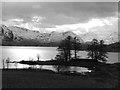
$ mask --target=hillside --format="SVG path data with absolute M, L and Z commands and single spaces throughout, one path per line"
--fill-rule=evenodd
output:
M 0 36 L 2 39 L 2 45 L 8 45 L 6 46 L 13 45 L 17 45 L 22 46 L 20 45 L 27 46 L 57 46 L 61 41 L 62 40 L 66 38 L 67 36 L 76 37 L 78 38 L 81 43 L 85 42 L 81 39 L 81 37 L 77 35 L 72 32 L 69 31 L 65 32 L 60 32 L 62 33 L 57 32 L 45 33 L 41 33 L 38 31 L 34 31 L 19 27 L 14 26 L 8 27 L 4 25 L 2 25 L 0 29 Z
M 116 43 L 109 44 L 107 48 L 108 51 L 116 52 L 120 52 L 120 42 L 116 42 Z

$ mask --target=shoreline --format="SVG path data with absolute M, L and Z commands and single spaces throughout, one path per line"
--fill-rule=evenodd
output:
M 76 73 L 75 74 L 71 73 L 57 73 L 53 71 L 49 70 L 41 69 L 2 69 L 2 81 L 3 88 L 118 88 L 120 83 L 119 84 L 119 80 L 120 76 L 119 77 L 120 69 L 120 62 L 118 65 L 118 63 L 113 65 L 109 65 L 106 67 L 101 67 L 96 70 L 93 72 L 88 73 L 84 75 Z

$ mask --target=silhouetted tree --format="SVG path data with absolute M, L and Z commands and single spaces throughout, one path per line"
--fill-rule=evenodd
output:
M 78 56 L 77 57 L 77 53 L 80 47 L 80 43 L 79 39 L 76 38 L 78 37 L 71 38 L 73 37 L 69 36 L 68 37 L 61 41 L 61 42 L 58 48 L 59 54 L 59 58 L 64 60 L 65 61 L 70 61 L 71 59 L 71 55 L 72 55 L 71 51 L 74 50 L 74 58 L 75 60 Z
M 55 60 L 60 61 L 58 62 L 70 61 L 71 59 L 71 50 L 74 50 L 75 58 L 76 59 L 77 58 L 77 54 L 79 47 L 80 43 L 79 45 L 79 40 L 75 37 L 73 38 L 70 36 L 69 35 L 66 39 L 62 40 L 58 48 L 59 53 L 56 55 Z M 69 72 L 70 67 L 66 65 L 53 65 L 53 66 L 58 73 L 61 72 Z
M 7 58 L 6 60 L 7 70 L 9 68 L 10 58 Z
M 58 48 L 58 51 L 61 53 L 58 53 L 62 55 L 59 55 L 63 57 L 63 60 L 68 61 L 70 61 L 71 57 L 71 38 L 73 37 L 69 36 L 64 40 L 63 39 Z
M 75 36 L 72 44 L 74 52 L 74 58 L 77 59 L 77 54 L 80 46 L 80 42 Z
M 93 39 L 92 42 L 92 43 L 93 44 L 89 45 L 88 50 L 88 57 L 91 57 L 93 60 L 98 61 L 106 62 L 107 54 L 106 56 L 107 53 L 105 49 L 104 41 L 102 40 L 101 39 L 99 43 L 97 39 Z
M 108 58 L 106 50 L 104 43 L 103 39 L 102 41 L 101 39 L 99 45 L 98 49 L 99 53 L 98 60 L 104 62 L 104 64 L 107 60 L 105 59 Z
M 98 53 L 98 40 L 97 39 L 93 39 L 92 42 L 92 44 L 88 46 L 88 57 L 91 57 L 92 59 L 97 61 Z
M 5 61 L 6 60 L 2 59 L 3 67 L 4 70 L 5 68 Z
M 40 59 L 40 55 L 38 53 L 37 55 L 37 61 L 41 60 Z

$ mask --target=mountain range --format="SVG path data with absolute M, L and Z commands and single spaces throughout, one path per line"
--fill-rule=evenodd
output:
M 76 38 L 82 43 L 89 43 L 91 39 L 92 40 L 94 38 L 98 38 L 98 35 L 96 33 L 92 32 L 82 34 L 77 32 L 72 31 L 60 32 L 55 31 L 43 33 L 44 32 L 35 31 L 24 28 L 19 27 L 15 26 L 12 26 L 8 27 L 4 25 L 1 25 L 0 28 L 0 38 L 2 38 L 2 45 L 31 45 L 35 46 L 33 45 L 37 46 L 42 45 L 42 46 L 47 45 L 54 46 L 55 44 L 55 46 L 59 44 L 61 40 L 65 39 L 68 36 L 70 36 L 74 38 L 74 37 L 78 37 Z M 113 37 L 118 33 L 113 33 L 105 39 L 108 41 L 109 39 L 109 42 L 114 42 L 116 41 L 116 37 Z M 111 37 L 113 38 L 110 38 Z
M 61 43 L 59 42 L 63 40 L 68 36 L 70 36 L 74 38 L 74 37 L 78 37 L 76 38 L 80 40 L 79 41 L 82 43 L 84 42 L 79 35 L 77 35 L 74 33 L 70 31 L 60 33 L 58 32 L 52 31 L 54 32 L 48 33 L 42 33 L 38 31 L 34 31 L 27 29 L 15 26 L 8 27 L 4 25 L 1 25 L 0 30 L 0 36 L 2 39 L 3 45 L 12 45 L 10 44 L 15 45 L 20 45 L 18 44 L 27 45 L 25 44 L 29 45 L 30 44 L 35 45 L 39 44 L 37 45 L 46 44 L 53 44 L 54 42 L 54 44 L 58 43 L 56 44 Z

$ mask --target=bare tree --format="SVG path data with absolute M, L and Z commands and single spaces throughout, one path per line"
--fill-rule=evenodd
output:
M 41 55 L 37 54 L 37 61 L 40 61 L 40 56 Z
M 5 59 L 2 59 L 3 69 L 5 69 Z
M 9 69 L 10 58 L 8 57 L 6 60 L 7 69 Z

